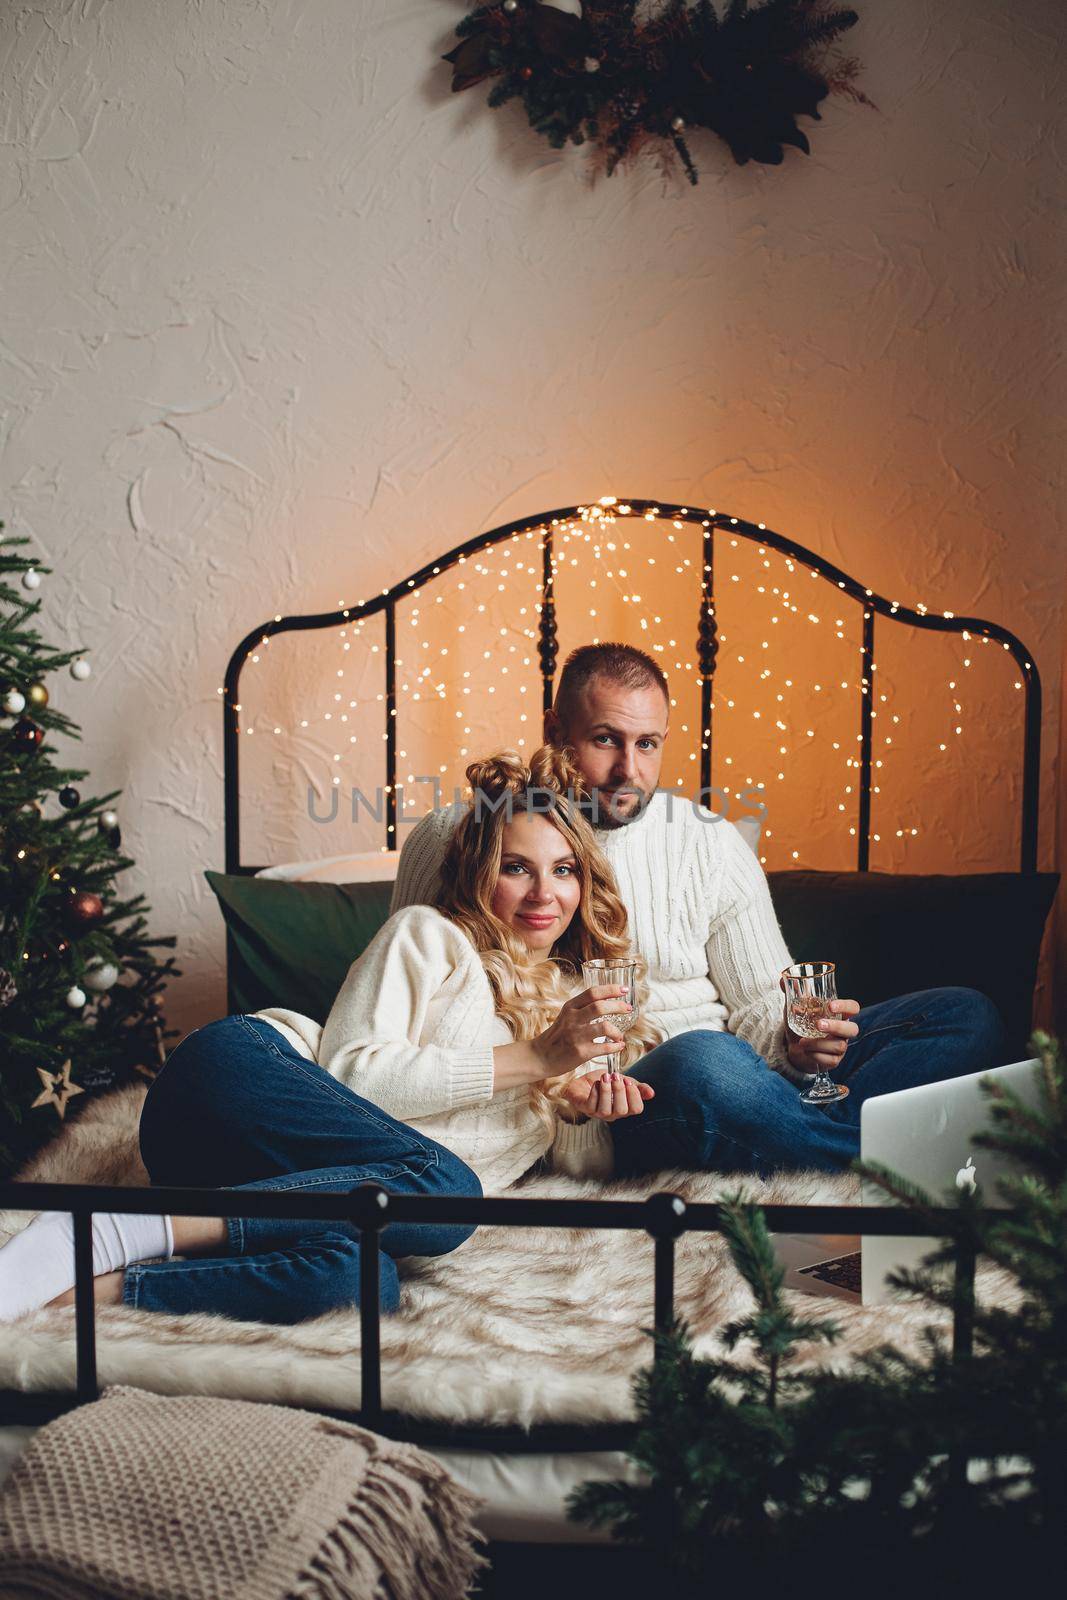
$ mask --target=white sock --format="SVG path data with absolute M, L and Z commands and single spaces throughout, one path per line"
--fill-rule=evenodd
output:
M 8 1322 L 51 1301 L 74 1284 L 73 1221 L 68 1213 L 50 1212 L 40 1214 L 0 1250 L 0 1323 Z M 173 1255 L 174 1243 L 170 1217 L 154 1215 L 100 1213 L 93 1216 L 93 1264 L 95 1277 L 118 1270 L 135 1262 Z

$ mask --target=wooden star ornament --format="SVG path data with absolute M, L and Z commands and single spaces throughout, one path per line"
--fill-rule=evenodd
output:
M 42 1084 L 42 1091 L 32 1104 L 32 1109 L 50 1104 L 54 1106 L 60 1120 L 64 1119 L 66 1109 L 70 1099 L 85 1092 L 82 1088 L 71 1080 L 72 1063 L 70 1059 L 63 1063 L 59 1073 L 53 1073 L 41 1068 L 36 1069 Z

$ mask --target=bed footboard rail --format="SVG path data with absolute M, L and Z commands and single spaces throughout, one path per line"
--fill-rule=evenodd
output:
M 375 1432 L 395 1432 L 382 1395 L 379 1281 L 381 1232 L 389 1223 L 405 1221 L 446 1225 L 628 1230 L 646 1233 L 653 1241 L 651 1298 L 656 1332 L 667 1333 L 674 1323 L 675 1244 L 687 1232 L 723 1232 L 723 1207 L 716 1203 L 688 1203 L 676 1194 L 662 1190 L 643 1200 L 531 1199 L 516 1195 L 476 1198 L 392 1195 L 378 1183 L 366 1183 L 347 1193 L 322 1194 L 171 1187 L 135 1188 L 88 1185 L 0 1183 L 0 1208 L 71 1213 L 74 1225 L 76 1386 L 69 1399 L 72 1406 L 98 1398 L 92 1236 L 93 1214 L 110 1211 L 164 1215 L 344 1221 L 359 1229 L 361 1249 L 360 1318 L 361 1381 L 359 1403 L 350 1413 Z M 758 1205 L 772 1234 L 804 1233 L 951 1238 L 957 1231 L 959 1212 L 949 1206 L 918 1213 L 880 1205 Z M 972 1353 L 975 1310 L 975 1255 L 968 1243 L 956 1241 L 952 1349 L 954 1360 L 963 1361 Z M 1005 1220 L 1012 1214 L 998 1208 L 997 1216 Z

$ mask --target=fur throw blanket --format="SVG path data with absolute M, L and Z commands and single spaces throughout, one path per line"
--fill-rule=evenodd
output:
M 425 1419 L 490 1425 L 617 1421 L 632 1418 L 631 1377 L 651 1356 L 653 1242 L 643 1234 L 606 1231 L 485 1227 L 452 1254 L 437 1259 L 401 1262 L 402 1310 L 381 1321 L 383 1402 L 387 1408 Z M 350 1411 L 359 1409 L 359 1311 L 338 1311 L 288 1327 L 246 1323 L 203 1314 L 172 1316 L 109 1306 L 98 1311 L 98 1366 L 101 1384 L 126 1384 L 163 1394 L 200 1394 Z M 137 1122 L 146 1089 L 135 1086 L 98 1099 L 19 1174 L 21 1180 L 142 1185 L 148 1181 L 138 1155 Z M 718 1329 L 751 1309 L 751 1294 L 731 1263 L 721 1235 L 683 1235 L 676 1252 L 676 1309 L 694 1333 L 698 1354 L 714 1350 Z M 73 1309 L 52 1307 L 0 1328 L 0 1389 L 57 1390 L 74 1387 Z M 839 1365 L 886 1342 L 918 1355 L 922 1329 L 938 1319 L 931 1307 L 907 1303 L 867 1307 L 823 1300 L 819 1308 L 839 1320 L 844 1335 L 835 1347 L 815 1346 L 802 1360 Z M 553 1175 L 528 1180 L 520 1191 L 527 1197 L 640 1198 L 667 1188 L 691 1202 L 713 1201 L 742 1181 L 710 1173 L 674 1172 L 608 1184 Z M 857 1204 L 859 1187 L 852 1176 L 796 1171 L 767 1181 L 745 1178 L 744 1190 L 753 1200 L 785 1204 Z M 1017 1302 L 1016 1286 L 999 1268 L 979 1266 L 979 1296 L 1009 1308 Z M 27 1213 L 0 1213 L 0 1241 L 30 1219 Z

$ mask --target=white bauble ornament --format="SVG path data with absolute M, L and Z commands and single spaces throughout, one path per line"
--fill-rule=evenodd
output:
M 680 116 L 676 116 L 671 121 L 670 125 L 673 131 L 680 132 L 684 130 L 686 126 L 684 118 Z
M 582 15 L 582 5 L 581 0 L 542 0 L 542 3 L 560 11 L 574 16 L 580 19 Z
M 26 700 L 22 693 L 16 689 L 11 689 L 4 695 L 2 703 L 4 713 L 10 715 L 18 715 L 25 709 Z
M 87 970 L 83 980 L 86 987 L 96 993 L 103 993 L 110 989 L 117 981 L 119 974 L 119 968 L 112 962 L 103 962 L 96 964 Z
M 41 576 L 35 569 L 30 568 L 23 574 L 22 581 L 22 586 L 26 589 L 32 591 L 40 587 L 41 581 Z
M 74 1010 L 79 1010 L 85 1006 L 87 999 L 85 992 L 75 984 L 67 993 L 65 998 L 67 1006 Z
M 518 0 L 503 0 L 503 9 L 507 14 L 514 14 L 518 9 Z
M 587 73 L 595 73 L 600 71 L 601 63 L 598 58 L 590 56 L 585 58 L 584 63 L 584 68 Z
M 79 681 L 83 681 L 89 678 L 91 674 L 91 667 L 88 661 L 83 658 L 71 662 L 70 669 L 70 673 L 72 677 Z
M 98 828 L 102 831 L 108 831 L 119 826 L 119 817 L 117 812 L 111 809 L 107 809 L 101 813 L 98 819 Z

